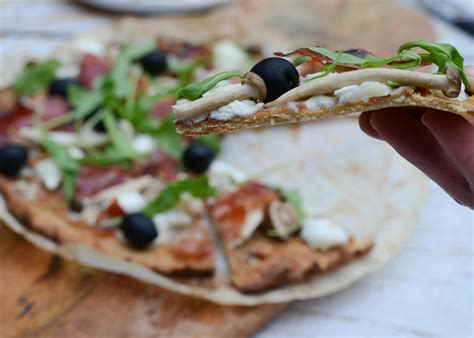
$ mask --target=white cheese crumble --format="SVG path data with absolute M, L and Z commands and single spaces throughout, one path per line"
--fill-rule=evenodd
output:
M 314 109 L 329 108 L 335 105 L 336 103 L 336 98 L 331 96 L 321 95 L 316 95 L 304 101 L 304 104 L 307 109 Z
M 209 182 L 211 186 L 223 191 L 232 189 L 237 184 L 243 182 L 247 179 L 247 175 L 234 166 L 230 164 L 220 160 L 215 160 L 211 165 L 208 172 Z
M 160 244 L 168 242 L 174 231 L 174 228 L 179 227 L 190 225 L 192 222 L 192 217 L 183 211 L 175 209 L 160 213 L 156 215 L 152 218 L 154 224 L 159 234 L 154 243 L 158 245 Z
M 134 137 L 132 143 L 133 148 L 139 153 L 142 154 L 147 154 L 152 152 L 157 149 L 157 145 L 155 140 L 152 136 L 144 134 L 139 134 Z
M 307 218 L 304 223 L 300 234 L 303 240 L 309 244 L 312 248 L 326 250 L 335 246 L 345 244 L 349 239 L 348 234 L 341 228 L 328 219 L 320 218 L 319 219 L 313 218 Z
M 74 159 L 80 160 L 84 158 L 85 157 L 85 153 L 84 152 L 81 148 L 73 146 L 69 148 L 69 155 Z
M 256 112 L 263 107 L 263 103 L 257 103 L 253 101 L 249 100 L 235 100 L 226 105 L 219 108 L 215 110 L 210 113 L 210 118 L 218 120 L 227 120 L 237 116 L 242 117 L 254 114 Z
M 228 40 L 223 40 L 214 44 L 213 48 L 214 52 L 214 65 L 217 70 L 229 70 L 229 64 L 233 70 L 244 70 L 248 69 L 249 65 L 249 59 L 246 52 L 236 43 L 232 41 Z
M 146 199 L 137 191 L 126 191 L 128 192 L 123 192 L 117 195 L 117 202 L 121 209 L 126 213 L 132 213 L 137 212 L 141 210 L 145 207 L 146 203 Z
M 378 97 L 390 95 L 392 92 L 391 88 L 385 84 L 378 82 L 368 81 L 370 82 L 364 82 L 359 85 L 352 85 L 340 88 L 333 93 L 338 99 L 338 103 L 346 103 L 361 100 L 367 102 L 370 98 L 374 97 Z
M 47 159 L 39 161 L 35 164 L 34 168 L 37 175 L 42 181 L 44 185 L 47 189 L 52 191 L 56 190 L 59 186 L 62 180 L 62 173 L 56 165 L 51 159 Z

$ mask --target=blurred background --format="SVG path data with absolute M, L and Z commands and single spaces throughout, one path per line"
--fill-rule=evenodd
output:
M 390 55 L 404 42 L 418 38 L 447 42 L 456 46 L 465 58 L 467 64 L 474 64 L 474 0 L 248 0 L 175 0 L 171 1 L 149 0 L 0 0 L 0 85 L 8 83 L 27 60 L 47 57 L 66 41 L 78 36 L 86 36 L 86 42 L 101 34 L 102 30 L 112 26 L 114 34 L 130 34 L 132 39 L 147 36 L 161 36 L 198 42 L 211 39 L 231 38 L 249 46 L 264 44 L 269 52 L 307 45 L 320 45 L 335 49 L 364 48 L 377 54 Z M 355 332 L 381 336 L 472 336 L 473 314 L 472 264 L 474 214 L 458 205 L 433 183 L 428 200 L 422 211 L 418 226 L 403 252 L 381 272 L 350 289 L 319 300 L 294 303 L 260 333 L 260 337 L 280 337 L 327 336 L 336 332 L 342 336 L 353 336 Z M 58 337 L 72 327 L 66 322 L 79 317 L 73 324 L 86 327 L 90 318 L 70 315 L 56 318 L 44 324 L 41 332 L 55 332 Z M 122 280 L 113 292 L 120 292 L 123 301 L 133 301 L 135 295 L 127 292 L 131 284 Z M 66 276 L 71 279 L 75 270 L 84 271 L 76 265 L 68 265 Z M 14 299 L 15 306 L 27 309 L 30 305 L 23 299 Z M 87 272 L 88 279 L 108 279 L 105 275 Z M 12 234 L 1 233 L 3 240 L 17 241 Z M 16 249 L 26 253 L 30 246 L 22 242 Z M 2 245 L 3 251 L 13 250 L 13 245 Z M 40 257 L 42 253 L 35 251 L 27 257 Z M 163 295 L 158 291 L 149 289 L 149 293 Z M 196 303 L 192 311 L 198 311 L 200 303 Z M 140 284 L 134 283 L 134 288 L 144 288 Z M 18 324 L 23 317 L 20 312 L 17 318 Z M 109 290 L 101 289 L 102 294 L 108 294 Z M 86 311 L 94 311 L 91 305 Z M 107 318 L 113 318 L 113 310 Z

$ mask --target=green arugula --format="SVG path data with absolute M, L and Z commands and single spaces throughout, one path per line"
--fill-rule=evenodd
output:
M 388 58 L 379 57 L 369 54 L 362 58 L 346 53 L 332 51 L 328 49 L 320 47 L 310 47 L 306 49 L 321 55 L 331 60 L 333 64 L 352 67 L 366 68 L 383 67 L 388 67 L 404 69 L 416 68 L 423 64 L 431 63 L 439 67 L 436 73 L 446 73 L 447 66 L 453 66 L 459 70 L 461 78 L 465 86 L 468 87 L 468 80 L 464 70 L 464 59 L 455 47 L 446 43 L 433 43 L 421 40 L 409 42 L 400 46 L 396 54 Z M 323 76 L 327 76 L 329 69 L 325 68 Z M 415 52 L 416 47 L 426 52 Z
M 158 140 L 159 148 L 168 154 L 177 159 L 181 156 L 183 148 L 183 137 L 177 133 L 174 124 L 175 116 L 171 114 L 161 120 L 160 125 L 154 130 L 149 133 Z
M 323 69 L 322 73 L 313 77 L 308 80 L 309 81 L 319 78 L 324 77 L 328 75 L 334 71 L 338 64 L 342 55 L 342 51 L 340 51 L 337 55 L 335 60 L 334 61 L 334 62 L 327 66 L 324 66 Z
M 201 177 L 184 179 L 185 180 L 176 181 L 171 183 L 164 188 L 159 195 L 144 208 L 143 213 L 151 217 L 174 207 L 180 202 L 181 194 L 185 192 L 188 192 L 196 198 L 203 198 L 215 196 L 216 190 L 209 185 L 208 178 L 204 176 Z
M 60 64 L 59 62 L 52 60 L 40 63 L 28 65 L 16 81 L 13 87 L 15 91 L 18 95 L 26 95 L 33 94 L 41 90 L 50 85 L 54 78 L 56 70 L 59 68 Z
M 227 72 L 222 72 L 196 83 L 189 84 L 178 91 L 178 99 L 185 98 L 183 99 L 194 100 L 201 98 L 203 94 L 215 87 L 219 82 L 226 80 L 233 77 L 238 77 L 242 76 L 237 72 L 233 71 L 225 71 Z
M 104 109 L 104 115 L 103 119 L 106 130 L 112 145 L 119 154 L 122 154 L 123 158 L 126 158 L 132 160 L 138 158 L 139 154 L 133 149 L 131 142 L 124 134 L 120 132 L 116 119 L 113 114 L 110 110 Z
M 79 162 L 70 156 L 68 148 L 55 142 L 47 136 L 46 132 L 42 132 L 42 142 L 43 146 L 48 154 L 62 173 L 63 185 L 63 190 L 66 200 L 70 201 L 73 199 L 75 192 L 75 185 L 77 176 L 79 169 Z

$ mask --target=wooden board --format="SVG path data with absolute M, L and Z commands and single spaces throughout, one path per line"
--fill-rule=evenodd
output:
M 102 272 L 73 263 L 39 250 L 0 224 L 0 326 L 0 337 L 103 337 L 246 337 L 252 334 L 283 309 L 285 305 L 268 305 L 255 307 L 225 306 L 214 304 L 203 300 L 186 297 L 125 277 Z

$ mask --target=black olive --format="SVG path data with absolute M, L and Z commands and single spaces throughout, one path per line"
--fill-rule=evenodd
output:
M 26 163 L 28 158 L 28 150 L 25 146 L 16 144 L 6 144 L 0 148 L 0 173 L 9 176 L 16 176 L 20 171 Z
M 363 49 L 359 48 L 352 48 L 354 49 L 350 49 L 343 51 L 345 52 L 343 53 L 350 54 L 359 58 L 364 58 L 368 55 L 373 55 L 373 54 Z
M 120 226 L 120 228 L 130 245 L 136 248 L 143 248 L 149 245 L 158 235 L 157 230 L 152 220 L 148 217 L 142 214 L 138 213 L 132 213 L 134 214 L 129 214 L 124 217 Z
M 166 71 L 167 65 L 167 54 L 160 50 L 155 50 L 141 57 L 138 61 L 141 65 L 144 71 L 150 75 L 156 76 Z
M 61 79 L 55 79 L 51 84 L 49 90 L 49 95 L 52 96 L 58 96 L 67 99 L 68 92 L 68 88 L 72 85 L 78 83 L 76 79 L 72 78 L 65 78 Z
M 193 143 L 185 150 L 182 158 L 183 164 L 187 170 L 193 173 L 197 174 L 201 174 L 207 171 L 209 167 L 215 156 L 213 149 L 208 146 L 204 144 L 197 143 Z
M 299 85 L 299 75 L 297 70 L 292 63 L 283 58 L 275 57 L 271 57 L 258 62 L 250 71 L 260 76 L 263 80 L 265 84 L 267 92 L 265 102 L 269 102 L 275 100 L 283 94 Z

